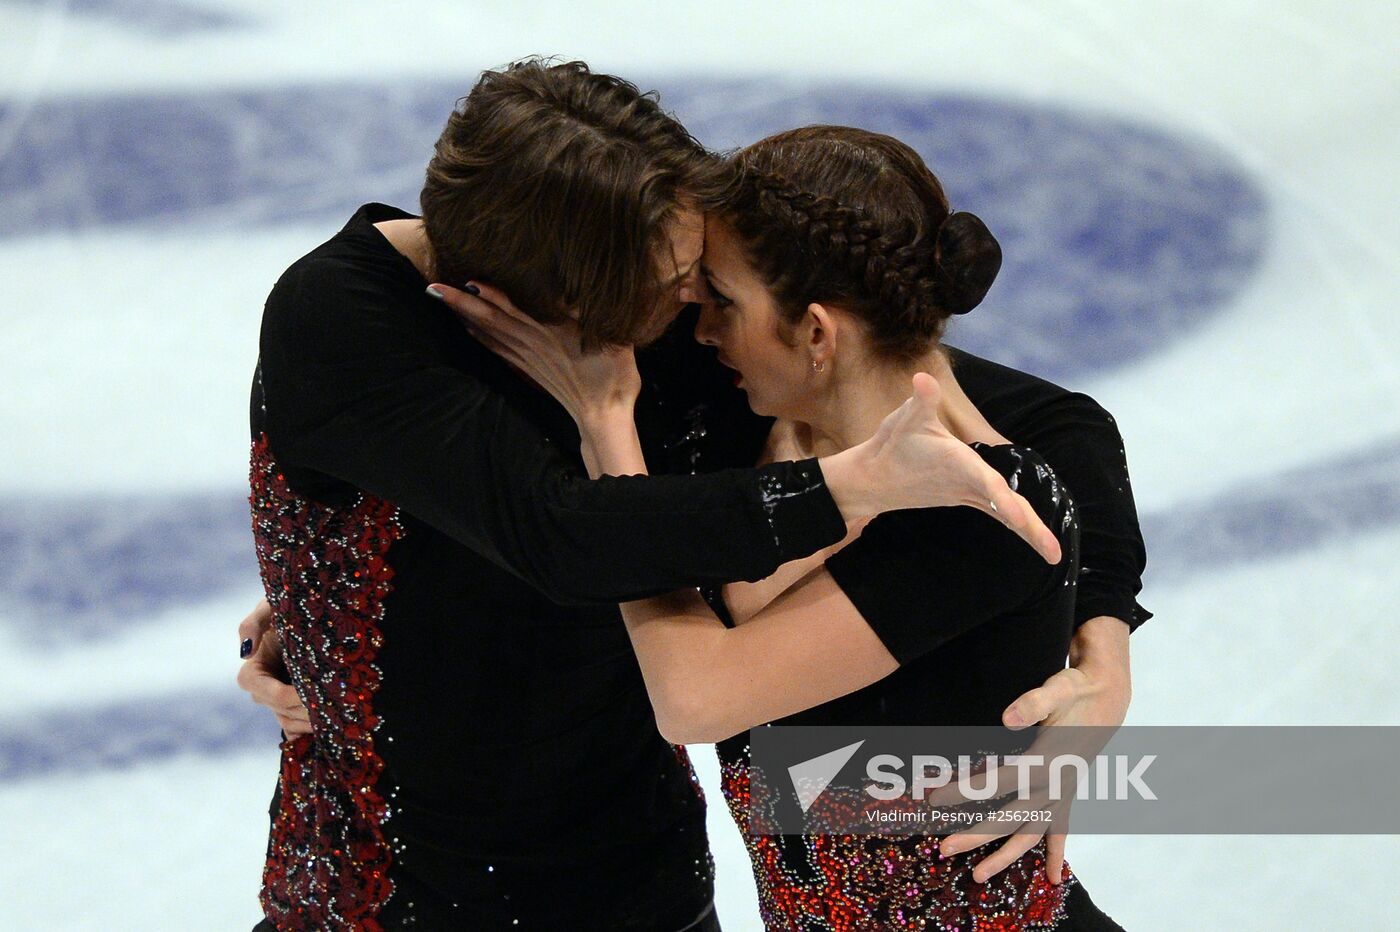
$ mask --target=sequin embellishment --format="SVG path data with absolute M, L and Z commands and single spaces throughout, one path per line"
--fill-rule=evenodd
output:
M 384 765 L 375 748 L 374 735 L 381 722 L 371 704 L 382 674 L 374 662 L 382 642 L 379 626 L 394 570 L 384 560 L 390 545 L 404 534 L 395 506 L 361 493 L 350 506 L 331 506 L 302 499 L 291 490 L 270 454 L 265 434 L 253 444 L 250 471 L 252 523 L 260 571 L 292 680 L 310 715 L 314 733 L 283 743 L 279 808 L 274 816 L 260 899 L 266 916 L 280 928 L 379 930 L 378 913 L 394 889 L 388 873 L 393 855 L 383 825 L 392 813 L 378 784 Z
M 754 834 L 750 827 L 750 783 L 746 749 L 739 759 L 721 759 L 721 789 L 750 854 L 762 918 L 767 932 L 885 932 L 892 929 L 924 932 L 1003 932 L 1050 929 L 1065 918 L 1064 898 L 1068 887 L 1076 881 L 1065 866 L 1062 885 L 1050 885 L 1044 868 L 1044 840 L 983 885 L 973 881 L 973 867 L 985 853 L 975 850 L 941 859 L 933 836 L 829 835 L 779 836 Z

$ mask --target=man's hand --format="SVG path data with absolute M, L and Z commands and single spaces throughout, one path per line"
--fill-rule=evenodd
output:
M 1010 489 L 1005 479 L 973 450 L 950 432 L 939 418 L 939 385 L 931 375 L 920 372 L 912 378 L 913 397 L 885 418 L 871 439 L 819 461 L 829 491 L 847 522 L 888 510 L 931 507 L 970 506 L 993 516 L 1029 543 L 1048 563 L 1057 564 L 1063 556 L 1057 539 L 1023 497 Z
M 240 652 L 245 658 L 237 675 L 237 683 L 254 701 L 271 709 L 287 738 L 291 738 L 312 733 L 308 713 L 294 687 L 286 682 L 280 642 L 272 621 L 271 605 L 262 599 L 239 625 Z
M 1072 666 L 1051 676 L 1044 684 L 1018 697 L 1003 713 L 1003 725 L 1018 730 L 1037 723 L 1046 726 L 1074 726 L 1068 731 L 1046 728 L 1022 755 L 1043 755 L 1048 762 L 1058 753 L 1070 752 L 1092 761 L 1123 722 L 1132 697 L 1127 625 L 1118 619 L 1101 615 L 1082 624 L 1074 635 L 1069 658 Z M 974 870 L 974 880 L 984 882 L 1013 863 L 1043 838 L 1047 838 L 1046 872 L 1052 885 L 1062 882 L 1066 834 L 1023 829 L 1010 822 L 990 822 L 999 830 L 955 833 L 941 841 L 940 852 L 949 855 L 967 851 L 1015 833 L 993 853 L 980 860 Z M 1029 769 L 1030 798 L 1010 803 L 1018 810 L 1053 809 L 1055 825 L 1067 826 L 1074 793 L 1069 788 L 1058 801 L 1049 799 L 1047 791 L 1049 766 Z M 965 801 L 955 782 L 929 793 L 927 803 L 941 808 Z M 1018 774 L 1014 765 L 1006 765 L 996 775 L 999 787 L 1016 787 Z

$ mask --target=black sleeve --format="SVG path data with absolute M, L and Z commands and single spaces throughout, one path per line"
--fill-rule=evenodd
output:
M 264 315 L 261 366 L 269 444 L 280 463 L 328 475 L 383 498 L 519 576 L 558 603 L 615 602 L 694 585 L 763 578 L 785 563 L 840 540 L 846 529 L 814 460 L 697 476 L 623 477 L 591 481 L 580 474 L 534 423 L 500 393 L 444 359 L 429 330 L 404 325 L 395 315 L 441 313 L 441 307 L 385 307 L 382 293 L 338 264 L 311 260 L 293 267 L 274 290 Z
M 1013 442 L 1037 450 L 1073 493 L 1081 514 L 1083 564 L 1075 616 L 1076 624 L 1101 615 L 1120 618 L 1133 629 L 1152 616 L 1136 602 L 1147 558 L 1129 480 L 1123 441 L 1112 417 L 1093 399 L 1020 371 L 948 346 L 960 386 L 994 427 Z
M 1125 620 L 1131 631 L 1153 616 L 1136 601 L 1146 563 L 1146 553 L 1131 488 L 1123 440 L 1112 416 L 1088 395 L 1069 392 L 1049 400 L 1018 424 L 1016 432 L 1006 436 L 1039 452 L 1072 493 L 1081 517 L 1081 565 L 1075 613 L 1076 626 L 1101 615 Z
M 1059 565 L 1049 565 L 1015 534 L 989 515 L 968 507 L 903 510 L 879 515 L 867 525 L 860 537 L 826 560 L 826 568 L 894 657 L 904 665 L 979 624 L 1008 613 L 1031 608 L 1073 581 L 1078 559 L 1078 528 L 1072 500 L 1034 451 L 1016 447 L 974 445 L 980 455 L 1014 485 L 1058 537 L 1064 555 Z

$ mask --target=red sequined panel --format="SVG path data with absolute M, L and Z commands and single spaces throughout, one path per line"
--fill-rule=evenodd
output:
M 679 763 L 682 767 L 701 802 L 706 802 L 704 791 L 700 781 L 695 771 L 686 747 L 682 745 L 672 745 L 672 749 Z
M 388 874 L 392 854 L 383 828 L 390 811 L 378 785 L 383 763 L 375 748 L 374 735 L 380 723 L 371 704 L 382 674 L 374 662 L 382 641 L 378 627 L 393 571 L 384 560 L 390 545 L 404 534 L 394 506 L 363 494 L 343 508 L 301 499 L 290 489 L 271 456 L 265 435 L 253 444 L 250 473 L 253 532 L 262 577 L 291 678 L 309 712 L 314 734 L 283 743 L 279 810 L 274 817 L 260 900 L 266 916 L 280 929 L 381 929 L 376 917 L 393 890 Z
M 983 885 L 972 879 L 973 866 L 985 854 L 977 850 L 940 859 L 935 836 L 823 835 L 789 836 L 753 835 L 750 829 L 750 778 L 746 763 L 725 761 L 721 767 L 722 790 L 750 853 L 763 921 L 770 932 L 927 930 L 974 932 L 1051 929 L 1064 917 L 1064 896 L 1068 884 L 1075 882 L 1066 866 L 1063 885 L 1051 885 L 1044 871 L 1044 841 Z

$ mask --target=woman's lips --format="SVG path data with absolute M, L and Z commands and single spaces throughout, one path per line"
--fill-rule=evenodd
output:
M 724 366 L 733 370 L 732 382 L 736 387 L 740 382 L 742 377 L 740 372 L 726 359 L 721 355 L 717 355 L 718 361 Z

